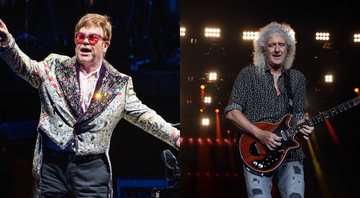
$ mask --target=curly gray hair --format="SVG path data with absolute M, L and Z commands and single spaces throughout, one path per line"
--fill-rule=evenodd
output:
M 253 54 L 253 64 L 257 67 L 259 71 L 263 73 L 264 72 L 266 67 L 265 52 L 266 43 L 269 37 L 275 34 L 279 34 L 284 36 L 285 38 L 288 51 L 285 62 L 284 67 L 286 69 L 288 69 L 292 67 L 295 56 L 296 48 L 296 44 L 295 33 L 293 29 L 291 28 L 289 24 L 283 23 L 281 24 L 277 22 L 272 22 L 267 25 L 259 29 L 258 39 L 254 39 L 253 44 L 254 49 Z

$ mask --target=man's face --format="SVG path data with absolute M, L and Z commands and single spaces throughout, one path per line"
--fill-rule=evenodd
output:
M 270 36 L 266 44 L 265 48 L 266 60 L 268 65 L 272 67 L 277 68 L 283 67 L 285 62 L 286 56 L 288 52 L 287 50 L 287 46 L 285 38 L 281 35 L 280 34 L 276 34 L 271 36 Z
M 109 40 L 108 42 L 103 40 L 104 33 L 101 27 L 82 27 L 75 35 L 74 41 L 76 46 L 75 49 L 76 58 L 81 65 L 88 68 L 93 67 L 97 68 L 96 67 L 98 66 L 103 62 L 105 53 L 110 44 Z

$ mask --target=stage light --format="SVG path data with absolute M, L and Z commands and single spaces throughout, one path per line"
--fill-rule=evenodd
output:
M 204 96 L 204 103 L 209 104 L 212 102 L 212 98 L 210 96 L 206 96 L 205 98 Z
M 194 144 L 194 139 L 192 138 L 190 138 L 188 139 L 190 144 Z
M 359 88 L 354 88 L 354 92 L 358 94 L 360 94 Z
M 190 41 L 190 43 L 194 45 L 197 44 L 198 41 L 197 38 L 191 38 Z
M 180 27 L 180 37 L 184 37 L 186 34 L 186 28 L 184 27 Z
M 210 121 L 209 118 L 203 118 L 201 122 L 202 124 L 202 126 L 209 126 L 210 125 Z
M 318 40 L 326 41 L 324 40 L 328 41 L 330 38 L 330 33 L 324 32 L 317 32 L 316 35 L 315 39 Z
M 223 139 L 225 140 L 223 141 L 229 145 L 233 144 L 231 143 L 233 142 L 229 141 L 229 139 Z
M 211 81 L 216 81 L 217 79 L 217 73 L 215 72 L 210 72 L 208 75 L 208 80 Z
M 354 34 L 354 41 L 355 43 L 359 43 L 360 41 L 360 34 Z
M 333 75 L 329 74 L 328 74 L 324 76 L 324 79 L 325 83 L 333 83 Z
M 214 38 L 219 38 L 221 36 L 221 32 L 220 28 L 211 28 L 207 27 L 206 29 L 205 27 L 204 33 L 205 37 Z
M 246 31 L 244 31 L 243 34 L 242 38 L 244 39 L 242 40 L 254 40 L 258 39 L 258 32 Z
M 194 76 L 188 76 L 187 79 L 188 82 L 193 82 L 194 80 Z

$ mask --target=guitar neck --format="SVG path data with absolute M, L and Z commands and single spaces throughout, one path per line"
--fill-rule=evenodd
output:
M 356 106 L 360 103 L 360 96 L 356 97 L 343 103 L 324 112 L 318 115 L 307 120 L 306 121 L 295 126 L 290 129 L 290 133 L 292 132 L 296 134 L 297 133 L 298 133 L 301 128 L 305 125 L 312 126 L 314 126 L 321 123 L 325 121 L 326 119 L 331 118 L 339 114 Z

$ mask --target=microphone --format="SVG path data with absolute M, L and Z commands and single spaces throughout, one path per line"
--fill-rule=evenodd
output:
M 170 150 L 166 149 L 168 150 L 164 150 L 161 154 L 161 157 L 165 163 L 166 166 L 170 169 L 174 169 L 178 168 L 178 162 L 174 155 L 172 154 Z

